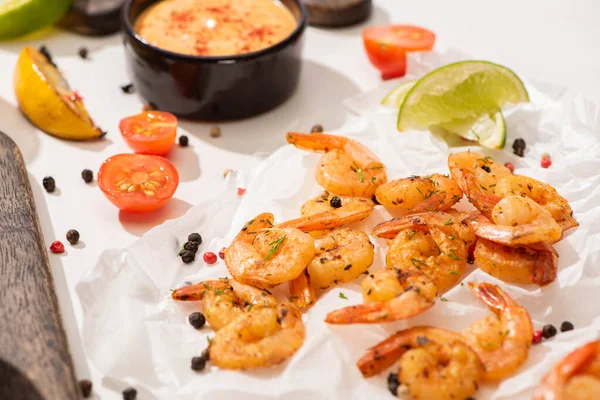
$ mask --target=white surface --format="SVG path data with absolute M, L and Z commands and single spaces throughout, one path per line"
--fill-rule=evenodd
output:
M 83 167 L 97 171 L 101 162 L 110 155 L 129 151 L 121 139 L 116 125 L 122 117 L 141 111 L 141 104 L 135 96 L 122 94 L 118 86 L 130 82 L 125 73 L 120 36 L 98 39 L 80 37 L 56 31 L 43 38 L 0 44 L 0 128 L 16 140 L 26 159 L 46 242 L 62 239 L 69 228 L 80 230 L 83 243 L 75 249 L 68 245 L 65 255 L 50 257 L 62 309 L 79 378 L 92 377 L 97 398 L 115 399 L 121 396 L 110 390 L 110 381 L 103 387 L 101 374 L 86 362 L 79 333 L 82 312 L 73 287 L 84 272 L 94 264 L 104 249 L 125 247 L 150 228 L 166 220 L 180 216 L 190 207 L 209 195 L 221 181 L 223 169 L 238 169 L 251 167 L 257 159 L 250 155 L 257 150 L 274 149 L 282 142 L 286 126 L 295 119 L 339 102 L 343 98 L 379 84 L 378 74 L 367 62 L 359 36 L 362 27 L 370 24 L 411 23 L 425 26 L 437 32 L 439 44 L 452 46 L 475 56 L 504 64 L 523 75 L 576 89 L 595 101 L 600 102 L 600 54 L 596 46 L 600 31 L 596 18 L 600 11 L 600 3 L 589 0 L 566 2 L 560 0 L 542 1 L 506 1 L 499 5 L 474 0 L 450 2 L 429 0 L 408 2 L 398 0 L 376 1 L 373 19 L 363 26 L 338 30 L 309 29 L 306 34 L 305 65 L 300 89 L 291 101 L 269 114 L 247 121 L 221 125 L 223 137 L 214 140 L 208 136 L 209 124 L 184 123 L 180 133 L 189 133 L 191 146 L 186 149 L 176 149 L 170 157 L 180 169 L 182 181 L 175 200 L 164 209 L 150 215 L 134 217 L 122 215 L 102 196 L 96 186 L 84 184 L 79 175 Z M 48 46 L 73 86 L 83 95 L 94 118 L 110 134 L 104 142 L 81 144 L 61 141 L 38 132 L 16 111 L 12 85 L 12 72 L 18 53 L 25 44 Z M 53 195 L 46 194 L 40 184 L 44 175 L 54 175 L 59 190 Z M 91 49 L 90 62 L 79 59 L 76 51 L 81 45 Z
M 459 331 L 491 312 L 481 302 L 476 300 L 466 285 L 458 285 L 442 295 L 449 301 L 437 301 L 432 309 L 407 321 L 371 325 L 331 326 L 323 321 L 327 313 L 346 306 L 362 303 L 360 278 L 323 292 L 315 305 L 303 315 L 307 331 L 305 343 L 289 361 L 273 369 L 243 372 L 224 371 L 214 367 L 200 375 L 189 369 L 190 358 L 207 346 L 206 337 L 215 335 L 209 327 L 196 332 L 186 319 L 200 304 L 172 302 L 171 289 L 229 275 L 223 261 L 209 267 L 201 260 L 186 266 L 174 256 L 191 231 L 202 232 L 205 240 L 199 251 L 217 251 L 231 242 L 245 222 L 266 211 L 274 213 L 276 223 L 296 218 L 303 203 L 323 192 L 313 178 L 320 155 L 301 151 L 289 145 L 279 149 L 247 175 L 246 194 L 239 198 L 234 181 L 220 187 L 217 202 L 209 200 L 194 207 L 184 216 L 154 229 L 126 249 L 106 252 L 78 287 L 84 311 L 83 339 L 90 359 L 116 382 L 129 383 L 161 399 L 186 399 L 192 394 L 198 399 L 243 397 L 268 399 L 285 398 L 290 400 L 392 398 L 385 383 L 386 373 L 369 380 L 363 379 L 354 364 L 366 350 L 399 329 L 416 325 L 431 325 Z M 523 137 L 528 145 L 523 160 L 509 152 L 470 147 L 449 147 L 443 139 L 420 131 L 396 132 L 396 111 L 378 105 L 387 89 L 378 88 L 347 101 L 349 108 L 338 106 L 322 111 L 322 122 L 335 133 L 347 135 L 368 144 L 386 166 L 389 178 L 447 172 L 447 156 L 450 152 L 469 151 L 483 152 L 501 163 L 509 161 L 515 165 L 516 173 L 534 177 L 555 187 L 572 205 L 580 226 L 555 246 L 560 255 L 557 280 L 542 290 L 534 285 L 508 285 L 470 266 L 462 281 L 497 283 L 529 312 L 535 329 L 569 320 L 578 328 L 531 349 L 526 365 L 514 376 L 496 385 L 483 384 L 474 397 L 481 399 L 531 398 L 531 390 L 552 365 L 569 351 L 600 336 L 600 305 L 595 305 L 595 292 L 600 279 L 594 261 L 600 253 L 597 247 L 587 245 L 600 237 L 595 223 L 600 215 L 600 204 L 596 203 L 600 164 L 599 109 L 581 98 L 545 85 L 544 91 L 528 86 L 531 103 L 504 110 L 510 144 L 517 137 Z M 432 69 L 465 58 L 450 53 L 418 56 L 409 64 L 416 75 L 421 76 Z M 380 205 L 372 215 L 355 227 L 370 233 L 376 224 L 394 217 Z M 370 273 L 385 267 L 386 241 L 372 236 L 376 254 Z M 538 164 L 543 151 L 551 153 L 555 164 L 551 169 L 542 169 Z M 282 285 L 273 291 L 284 298 L 289 296 L 287 285 Z M 472 206 L 464 199 L 458 209 L 473 210 Z M 591 304 L 585 310 L 578 307 L 582 304 Z M 341 291 L 349 300 L 340 299 Z

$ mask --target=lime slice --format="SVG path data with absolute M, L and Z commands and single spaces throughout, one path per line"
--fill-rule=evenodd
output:
M 485 61 L 464 61 L 445 66 L 431 72 L 418 81 L 408 93 L 399 111 L 397 127 L 401 131 L 413 128 L 422 129 L 456 120 L 464 120 L 494 113 L 504 105 L 508 103 L 516 104 L 529 101 L 528 95 L 523 83 L 514 72 L 505 67 Z
M 407 93 L 410 91 L 417 81 L 407 81 L 402 83 L 390 92 L 381 102 L 381 104 L 389 107 L 399 109 L 403 102 L 405 98 Z
M 460 136 L 468 140 L 476 141 L 481 145 L 490 148 L 495 148 L 500 149 L 504 147 L 506 140 L 506 123 L 500 110 L 490 115 L 484 115 L 478 118 L 469 118 L 461 120 L 454 120 L 440 125 L 439 127 L 443 130 Z
M 71 6 L 72 0 L 0 0 L 0 39 L 8 39 L 18 37 L 35 31 L 55 22 L 67 12 Z

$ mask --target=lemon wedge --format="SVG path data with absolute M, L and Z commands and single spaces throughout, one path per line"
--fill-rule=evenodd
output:
M 42 53 L 31 47 L 25 47 L 20 53 L 14 73 L 14 91 L 20 107 L 29 120 L 39 128 L 49 134 L 66 139 L 75 140 L 86 140 L 93 139 L 103 136 L 103 132 L 95 125 L 84 106 L 82 99 L 77 93 L 71 90 L 67 82 L 62 76 L 58 70 Z

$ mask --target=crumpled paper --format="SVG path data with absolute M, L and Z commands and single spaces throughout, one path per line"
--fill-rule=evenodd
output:
M 197 331 L 186 321 L 190 312 L 201 309 L 201 304 L 173 302 L 170 297 L 172 288 L 229 275 L 222 260 L 210 267 L 202 261 L 202 253 L 226 247 L 245 222 L 264 210 L 274 213 L 277 222 L 297 217 L 302 203 L 322 192 L 313 178 L 319 156 L 288 146 L 281 147 L 253 170 L 229 179 L 216 198 L 202 201 L 184 216 L 156 227 L 126 249 L 106 251 L 77 286 L 84 312 L 83 337 L 89 359 L 117 386 L 135 385 L 146 398 L 165 399 L 341 399 L 392 398 L 385 382 L 387 374 L 364 380 L 354 364 L 366 349 L 399 329 L 422 324 L 460 330 L 491 313 L 463 284 L 453 287 L 433 308 L 412 320 L 375 325 L 328 326 L 323 319 L 329 311 L 361 302 L 359 280 L 322 292 L 317 304 L 304 315 L 307 333 L 304 345 L 289 361 L 272 368 L 241 372 L 226 371 L 211 367 L 199 374 L 190 369 L 190 359 L 207 347 L 207 338 L 214 334 L 208 326 Z M 600 303 L 597 296 L 600 279 L 600 109 L 580 96 L 557 87 L 526 81 L 532 102 L 504 110 L 508 129 L 507 145 L 504 151 L 483 149 L 420 131 L 396 132 L 394 112 L 379 105 L 379 101 L 396 82 L 389 83 L 296 124 L 304 127 L 318 121 L 331 132 L 355 138 L 368 145 L 387 166 L 389 179 L 447 171 L 447 154 L 469 149 L 493 156 L 498 162 L 513 162 L 518 174 L 528 175 L 552 185 L 571 203 L 580 225 L 555 246 L 560 255 L 557 281 L 546 287 L 509 285 L 471 267 L 463 281 L 485 281 L 496 283 L 529 311 L 536 330 L 549 322 L 558 327 L 566 319 L 577 328 L 531 347 L 527 362 L 510 378 L 496 385 L 483 384 L 476 395 L 477 399 L 531 398 L 532 389 L 554 364 L 579 345 L 600 337 Z M 414 55 L 408 68 L 414 76 L 465 57 L 455 52 Z M 184 265 L 176 255 L 189 232 L 200 232 L 204 239 L 194 264 Z M 379 205 L 374 213 L 356 228 L 369 232 L 375 224 L 392 216 Z M 371 272 L 383 267 L 387 246 L 383 240 L 371 237 L 377 253 Z M 527 148 L 524 159 L 513 155 L 509 146 L 517 136 L 525 139 Z M 551 154 L 553 165 L 547 170 L 538 166 L 543 152 Z M 274 293 L 287 297 L 287 285 L 281 285 Z M 237 194 L 236 185 L 248 188 L 244 197 Z M 463 199 L 459 207 L 469 209 L 470 205 Z

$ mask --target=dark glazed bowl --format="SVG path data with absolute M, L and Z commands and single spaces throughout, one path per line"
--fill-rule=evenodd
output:
M 240 119 L 256 115 L 278 106 L 290 97 L 296 89 L 300 74 L 302 41 L 308 15 L 299 0 L 280 0 L 292 13 L 298 22 L 298 26 L 286 39 L 264 50 L 240 55 L 211 57 L 189 56 L 160 49 L 147 43 L 134 32 L 133 25 L 138 16 L 150 5 L 161 0 L 127 0 L 124 9 L 125 50 L 128 72 L 139 94 L 146 103 L 157 109 L 170 112 L 182 118 L 211 121 Z

